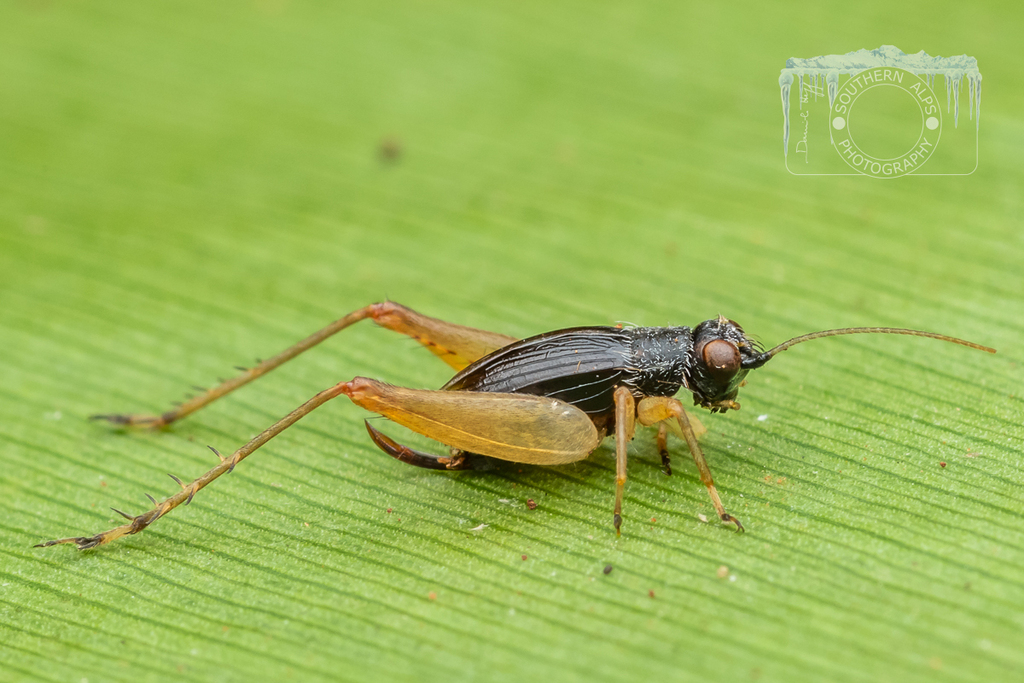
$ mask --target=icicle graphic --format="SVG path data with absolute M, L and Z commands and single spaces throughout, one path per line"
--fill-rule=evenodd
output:
M 964 55 L 948 57 L 932 57 L 922 51 L 915 54 L 906 54 L 894 46 L 885 45 L 873 50 L 860 50 L 842 55 L 826 55 L 807 59 L 797 58 L 788 59 L 779 80 L 782 89 L 784 120 L 784 147 L 788 154 L 788 142 L 790 130 L 789 111 L 789 92 L 795 76 L 800 78 L 800 92 L 802 97 L 804 76 L 808 76 L 817 98 L 819 77 L 823 77 L 828 90 L 830 109 L 833 105 L 838 93 L 839 75 L 852 76 L 862 71 L 877 67 L 891 67 L 903 69 L 923 78 L 928 87 L 934 90 L 936 73 L 943 74 L 947 98 L 947 114 L 952 103 L 954 118 L 954 127 L 958 126 L 959 96 L 962 78 L 966 75 L 968 79 L 971 117 L 977 121 L 980 117 L 981 76 L 975 58 Z
M 975 95 L 976 103 L 976 112 L 975 116 L 976 128 L 976 132 L 979 128 L 980 124 L 981 92 L 982 86 L 982 77 L 980 72 L 972 78 L 976 80 L 976 97 Z
M 954 128 L 958 127 L 959 103 L 959 96 L 961 88 L 961 78 L 962 72 L 955 72 L 953 76 L 953 88 L 954 110 Z
M 782 106 L 784 115 L 784 133 L 783 137 L 784 147 L 784 153 L 788 158 L 788 142 L 790 131 L 790 119 L 789 115 L 790 105 L 789 101 L 791 85 L 793 81 L 793 75 L 784 72 L 779 79 L 781 91 Z
M 838 91 L 838 83 L 839 73 L 833 70 L 828 72 L 825 76 L 827 82 L 830 110 L 832 107 Z
M 974 79 L 969 77 L 968 79 L 969 101 L 969 119 L 973 119 L 975 103 L 975 83 Z

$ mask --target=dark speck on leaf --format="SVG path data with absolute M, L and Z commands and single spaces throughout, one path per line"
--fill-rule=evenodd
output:
M 386 137 L 380 143 L 378 149 L 378 154 L 381 161 L 385 163 L 393 163 L 398 161 L 402 154 L 403 148 L 401 142 L 397 138 L 391 137 Z

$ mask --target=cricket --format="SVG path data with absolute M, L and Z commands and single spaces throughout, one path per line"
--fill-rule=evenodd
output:
M 266 443 L 323 404 L 340 396 L 448 447 L 445 457 L 419 451 L 400 444 L 365 421 L 370 438 L 383 452 L 409 465 L 438 470 L 481 469 L 493 459 L 536 465 L 563 465 L 588 458 L 608 435 L 615 438 L 616 469 L 613 526 L 621 535 L 623 491 L 627 480 L 627 448 L 638 426 L 657 428 L 657 446 L 666 475 L 671 473 L 668 432 L 686 443 L 719 519 L 743 532 L 741 521 L 726 511 L 697 438 L 701 428 L 675 396 L 684 389 L 692 394 L 694 405 L 716 412 L 741 409 L 736 399 L 747 374 L 796 344 L 824 337 L 854 334 L 895 334 L 932 338 L 994 353 L 993 348 L 941 334 L 908 329 L 879 327 L 840 328 L 796 336 L 766 351 L 735 322 L 720 315 L 693 328 L 598 326 L 561 329 L 522 339 L 441 321 L 393 302 L 381 302 L 353 311 L 293 346 L 226 381 L 160 415 L 110 414 L 92 416 L 123 427 L 164 428 L 260 377 L 357 322 L 371 318 L 377 325 L 413 338 L 456 371 L 456 375 L 438 390 L 409 389 L 358 376 L 317 394 L 227 457 L 210 447 L 220 463 L 189 484 L 170 474 L 181 490 L 160 502 L 147 494 L 154 507 L 136 516 L 111 508 L 129 522 L 93 536 L 63 538 L 36 544 L 37 548 L 69 543 L 84 551 L 142 531 L 208 486 Z

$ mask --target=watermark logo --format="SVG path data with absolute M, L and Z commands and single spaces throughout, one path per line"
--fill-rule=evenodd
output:
M 786 168 L 797 175 L 864 175 L 879 178 L 892 178 L 908 175 L 968 175 L 977 168 L 981 96 L 981 78 L 976 59 L 963 55 L 955 57 L 930 57 L 922 51 L 909 56 L 893 46 L 807 59 L 790 58 L 779 79 L 784 117 L 783 140 Z M 966 80 L 968 99 L 967 120 L 974 125 L 963 125 L 960 98 Z M 942 76 L 945 93 L 945 103 L 935 93 L 935 76 Z M 790 103 L 794 92 L 797 102 Z

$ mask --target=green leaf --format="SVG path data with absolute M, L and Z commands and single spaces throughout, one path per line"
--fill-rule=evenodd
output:
M 35 681 L 469 680 L 1006 681 L 1024 673 L 1024 527 L 1020 340 L 1024 299 L 1018 4 L 998 9 L 948 3 L 912 10 L 877 2 L 838 9 L 573 3 L 322 5 L 263 0 L 255 3 L 4 3 L 0 46 L 0 679 Z M 631 446 L 622 538 L 613 532 L 614 462 L 608 444 L 577 466 L 452 473 L 417 470 L 384 456 L 366 439 L 362 410 L 341 399 L 315 412 L 144 533 L 90 552 L 31 546 L 48 538 L 97 533 L 120 522 L 110 506 L 136 514 L 176 488 L 166 472 L 190 481 L 217 462 L 205 445 L 229 452 L 323 388 L 359 374 L 413 387 L 438 387 L 451 373 L 418 345 L 365 322 L 164 432 L 122 431 L 87 419 L 93 413 L 163 410 L 182 393 L 279 351 L 350 310 L 387 297 L 441 318 L 517 336 L 586 323 L 689 324 L 724 313 L 769 345 L 808 331 L 852 325 L 903 326 L 957 335 L 1000 349 L 996 356 L 926 339 L 873 336 L 823 340 L 793 348 L 750 377 L 737 414 L 706 416 L 704 447 L 726 505 L 748 528 L 742 536 L 720 525 L 683 445 L 674 443 L 674 476 L 663 476 L 651 434 L 641 432 Z M 875 47 L 881 34 L 907 51 L 977 55 L 986 79 L 979 169 L 969 177 L 793 177 L 783 167 L 777 74 L 787 57 Z

